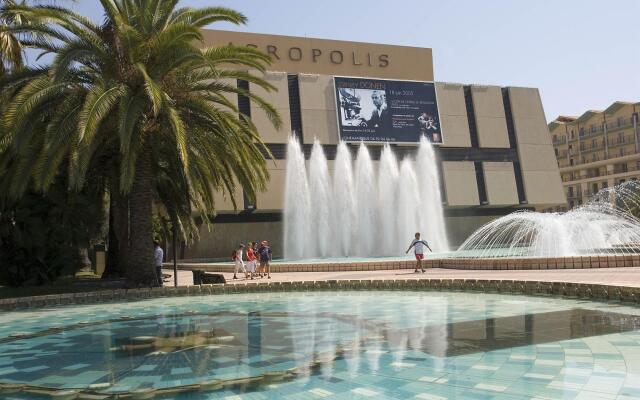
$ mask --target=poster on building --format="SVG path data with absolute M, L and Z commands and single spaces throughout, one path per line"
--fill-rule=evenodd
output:
M 345 77 L 334 77 L 335 93 L 337 105 L 338 122 L 340 139 L 347 142 L 381 142 L 414 143 L 419 142 L 421 136 L 426 136 L 433 144 L 442 144 L 443 141 L 435 89 L 433 82 L 399 81 L 391 80 Z

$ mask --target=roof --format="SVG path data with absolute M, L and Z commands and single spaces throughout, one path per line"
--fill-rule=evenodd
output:
M 592 117 L 596 115 L 603 114 L 612 114 L 618 111 L 622 107 L 631 105 L 631 106 L 635 105 L 640 107 L 640 102 L 632 103 L 634 102 L 616 101 L 609 106 L 604 110 L 589 110 L 585 112 L 581 115 L 577 117 L 573 116 L 568 116 L 560 115 L 553 121 L 548 124 L 548 129 L 554 129 L 558 126 L 562 124 L 572 123 L 576 122 L 578 123 L 582 123 L 588 120 Z

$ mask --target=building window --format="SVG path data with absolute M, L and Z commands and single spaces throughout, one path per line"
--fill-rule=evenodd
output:
M 622 117 L 618 117 L 617 119 L 617 123 L 618 127 L 622 126 L 624 122 L 624 118 Z
M 575 203 L 573 202 L 575 201 L 570 201 L 569 204 L 569 208 L 573 208 Z
M 570 138 L 573 139 L 575 138 L 575 133 L 573 129 L 572 129 L 570 133 Z
M 584 136 L 584 127 L 581 127 L 579 131 L 579 135 L 582 136 Z
M 574 164 L 574 159 L 571 158 L 569 161 L 570 165 L 573 166 Z
M 608 188 L 608 183 L 607 181 L 603 181 L 601 185 L 602 189 Z
M 559 154 L 559 153 L 557 148 L 554 148 L 555 154 L 557 158 Z
M 593 183 L 592 186 L 592 191 L 594 195 L 598 192 L 598 185 L 597 183 Z
M 568 190 L 568 197 L 573 197 L 573 187 L 571 186 L 569 186 L 567 190 Z
M 591 132 L 595 132 L 596 129 L 594 128 L 596 128 L 595 125 L 592 124 L 590 127 L 590 130 Z

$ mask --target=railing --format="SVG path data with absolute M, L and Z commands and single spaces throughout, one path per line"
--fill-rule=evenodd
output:
M 592 131 L 590 130 L 585 130 L 581 138 L 589 138 L 594 136 L 598 136 L 602 134 L 603 134 L 604 131 L 602 127 L 597 127 L 596 129 Z
M 604 143 L 596 143 L 598 144 L 594 145 L 581 144 L 580 148 L 581 152 L 587 152 L 600 150 L 604 149 Z
M 613 159 L 622 157 L 630 155 L 636 154 L 635 151 L 623 151 L 622 153 L 618 152 L 610 153 L 608 157 L 605 158 L 607 159 Z
M 633 136 L 622 136 L 624 137 L 619 137 L 611 139 L 610 139 L 609 143 L 609 147 L 616 147 L 622 145 L 634 144 L 634 140 Z
M 619 121 L 614 121 L 607 123 L 607 128 L 610 132 L 610 130 L 615 130 L 623 128 L 632 126 L 633 122 L 632 118 L 624 118 L 622 121 L 618 122 Z
M 563 137 L 558 138 L 555 140 L 553 142 L 554 145 L 559 145 L 564 144 L 568 141 L 567 140 L 566 136 L 561 136 Z
M 568 182 L 577 181 L 586 179 L 601 178 L 607 177 L 613 175 L 636 172 L 640 170 L 640 166 L 636 165 L 624 165 L 614 166 L 614 169 L 612 171 L 602 170 L 596 172 L 578 173 L 580 172 L 567 173 L 561 174 L 562 182 Z

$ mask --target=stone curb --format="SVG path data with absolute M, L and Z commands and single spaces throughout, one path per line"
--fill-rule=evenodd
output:
M 588 256 L 549 258 L 490 258 L 486 259 L 464 258 L 452 258 L 438 259 L 428 258 L 423 261 L 424 268 L 440 268 L 466 270 L 531 270 L 564 269 L 620 268 L 627 267 L 640 267 L 640 255 L 618 255 L 616 256 Z M 377 260 L 379 261 L 356 262 L 293 264 L 272 264 L 271 273 L 292 272 L 325 272 L 399 270 L 415 268 L 415 260 Z M 191 263 L 178 263 L 178 270 L 203 270 L 207 272 L 233 272 L 235 267 L 231 264 Z M 171 268 L 173 264 L 167 263 L 166 267 Z
M 392 279 L 378 280 L 355 279 L 351 280 L 290 281 L 272 282 L 253 282 L 230 284 L 208 284 L 189 286 L 131 289 L 120 289 L 89 292 L 4 299 L 0 299 L 0 310 L 7 311 L 22 309 L 50 307 L 65 305 L 90 304 L 139 300 L 164 297 L 192 296 L 271 292 L 332 291 L 355 290 L 386 290 L 455 291 L 540 296 L 554 296 L 601 301 L 617 301 L 640 305 L 640 287 L 633 287 L 599 284 L 591 284 L 564 282 L 474 279 L 427 279 L 396 280 Z

